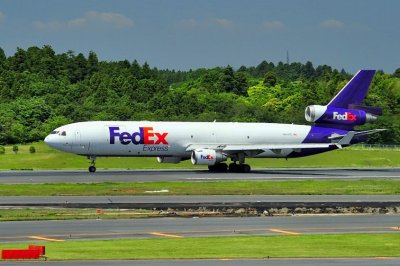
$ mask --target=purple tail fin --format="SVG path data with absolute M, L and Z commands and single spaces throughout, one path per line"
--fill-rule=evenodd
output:
M 376 120 L 378 116 L 382 115 L 382 110 L 380 107 L 366 106 L 362 105 L 362 103 L 367 94 L 369 86 L 375 73 L 375 70 L 360 70 L 326 106 L 316 105 L 311 105 L 306 108 L 305 117 L 308 122 L 312 122 L 321 127 L 328 127 L 348 130 L 352 130 L 356 126 L 363 125 L 368 122 Z
M 327 107 L 347 108 L 351 105 L 361 105 L 363 101 L 366 96 L 369 86 L 372 80 L 376 70 L 360 70 L 342 89 L 329 103 Z

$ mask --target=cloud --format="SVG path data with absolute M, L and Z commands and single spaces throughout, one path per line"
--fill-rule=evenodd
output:
M 345 24 L 342 22 L 334 19 L 331 19 L 323 21 L 319 24 L 320 28 L 329 29 L 340 29 L 345 27 Z
M 126 28 L 130 28 L 134 26 L 134 24 L 132 20 L 125 16 L 121 14 L 117 13 L 103 13 L 94 11 L 90 11 L 85 14 L 85 18 L 89 21 L 104 23 L 110 25 L 114 26 L 114 27 L 119 29 Z
M 275 30 L 280 30 L 284 28 L 286 26 L 280 21 L 267 21 L 262 24 L 262 25 L 264 29 L 272 31 Z
M 229 28 L 233 28 L 234 24 L 233 21 L 227 19 L 223 19 L 218 18 L 211 20 L 210 23 L 218 26 L 218 27 L 227 29 Z
M 134 22 L 129 18 L 121 14 L 117 13 L 112 13 L 92 11 L 87 11 L 83 17 L 73 19 L 65 21 L 51 21 L 47 22 L 39 21 L 34 21 L 32 24 L 35 29 L 40 30 L 55 30 L 72 29 L 76 29 L 88 27 L 95 27 L 99 28 L 110 27 L 114 29 L 123 29 L 130 28 L 134 26 Z
M 228 19 L 222 18 L 213 18 L 211 19 L 200 20 L 192 19 L 185 19 L 178 22 L 178 26 L 185 28 L 215 28 L 230 29 L 234 27 L 234 22 Z

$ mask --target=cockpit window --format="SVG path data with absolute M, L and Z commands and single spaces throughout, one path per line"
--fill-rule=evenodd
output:
M 58 131 L 53 131 L 49 134 L 58 134 L 60 132 Z
M 66 136 L 66 131 L 62 131 L 61 134 L 61 136 Z

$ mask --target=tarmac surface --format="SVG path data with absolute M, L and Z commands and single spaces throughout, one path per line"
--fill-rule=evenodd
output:
M 208 218 L 161 218 L 139 219 L 103 220 L 79 220 L 4 222 L 0 222 L 0 243 L 43 241 L 96 240 L 105 239 L 140 238 L 161 238 L 223 236 L 283 235 L 316 234 L 357 233 L 390 233 L 400 232 L 400 215 L 296 215 L 292 216 L 226 218 L 228 217 Z
M 319 168 L 317 169 L 256 169 L 249 173 L 211 173 L 205 170 L 128 170 L 114 171 L 100 170 L 95 173 L 89 173 L 83 170 L 78 171 L 0 171 L 0 183 L 80 183 L 103 182 L 140 182 L 173 181 L 237 181 L 241 180 L 250 181 L 273 180 L 295 180 L 318 179 L 400 179 L 400 168 L 378 168 L 356 169 Z

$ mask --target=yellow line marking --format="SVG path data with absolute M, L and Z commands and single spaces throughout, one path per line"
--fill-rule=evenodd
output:
M 152 235 L 161 236 L 173 238 L 183 238 L 183 236 L 176 235 L 172 234 L 168 234 L 159 232 L 151 232 L 150 234 Z
M 395 226 L 397 227 L 390 227 L 390 229 L 396 230 L 400 230 L 400 226 Z
M 219 260 L 221 261 L 234 261 L 235 259 L 226 258 L 222 258 L 222 259 Z
M 385 260 L 389 260 L 393 258 L 391 257 L 375 257 L 375 259 Z
M 273 232 L 286 234 L 293 235 L 299 235 L 302 233 L 296 232 L 283 230 L 277 229 L 269 229 L 269 231 Z
M 48 238 L 37 236 L 29 236 L 28 238 L 39 240 L 42 240 L 54 242 L 64 242 L 65 240 L 58 239 Z

